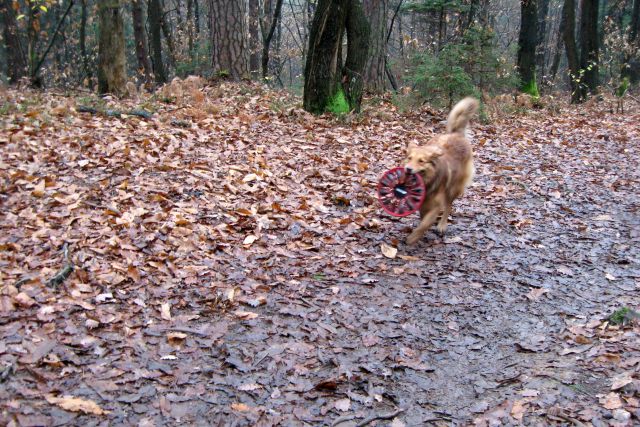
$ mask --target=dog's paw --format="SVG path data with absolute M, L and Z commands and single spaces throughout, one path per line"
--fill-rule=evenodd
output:
M 447 229 L 447 225 L 441 226 L 442 225 L 438 225 L 436 228 L 436 234 L 441 238 L 445 236 Z
M 406 242 L 407 244 L 412 246 L 418 242 L 422 236 L 420 233 L 417 233 L 413 232 L 407 237 Z

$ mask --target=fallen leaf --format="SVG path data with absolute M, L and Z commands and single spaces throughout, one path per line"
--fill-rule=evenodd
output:
M 616 390 L 620 389 L 633 382 L 632 372 L 626 372 L 620 374 L 613 377 L 612 382 L 611 390 Z
M 262 386 L 256 383 L 246 383 L 248 384 L 243 384 L 238 387 L 238 390 L 243 391 L 253 391 L 264 388 Z
M 521 422 L 526 411 L 528 407 L 527 401 L 525 400 L 516 400 L 513 405 L 511 411 L 511 416 L 515 419 Z
M 100 415 L 107 414 L 110 412 L 104 410 L 93 401 L 67 396 L 57 397 L 53 395 L 47 395 L 46 399 L 49 403 L 57 405 L 68 411 L 75 412 L 81 412 L 87 414 Z
M 35 197 L 36 197 L 40 198 L 44 196 L 45 192 L 45 187 L 46 183 L 45 180 L 41 180 L 35 187 L 31 194 Z
M 393 259 L 396 257 L 398 249 L 384 243 L 381 246 L 381 250 L 384 256 L 388 258 Z
M 351 406 L 351 402 L 349 398 L 344 398 L 346 399 L 341 399 L 336 401 L 334 404 L 335 408 L 339 410 L 344 412 L 349 410 Z
M 617 393 L 612 392 L 601 398 L 600 397 L 599 401 L 605 409 L 611 410 L 621 408 L 623 404 L 622 401 Z
M 232 409 L 236 411 L 243 412 L 250 411 L 252 408 L 247 405 L 243 403 L 232 403 L 231 406 Z
M 538 300 L 542 295 L 549 292 L 549 289 L 543 288 L 534 288 L 525 296 L 531 301 Z
M 35 300 L 25 293 L 21 292 L 19 293 L 13 297 L 14 300 L 19 306 L 28 308 L 38 303 Z
M 257 236 L 253 235 L 249 235 L 247 236 L 246 236 L 243 242 L 244 245 L 250 245 L 254 243 L 258 238 Z
M 258 317 L 258 314 L 256 313 L 239 310 L 238 310 L 233 313 L 240 319 L 245 320 L 249 320 L 254 319 Z
M 161 306 L 161 318 L 168 321 L 172 320 L 172 318 L 170 310 L 170 304 L 168 303 L 162 303 Z

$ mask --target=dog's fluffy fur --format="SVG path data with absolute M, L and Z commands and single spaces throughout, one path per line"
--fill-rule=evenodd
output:
M 426 145 L 420 146 L 410 143 L 407 149 L 407 169 L 412 172 L 421 174 L 426 186 L 427 195 L 420 209 L 421 222 L 407 238 L 407 243 L 411 245 L 416 243 L 427 231 L 441 214 L 437 229 L 440 233 L 444 233 L 447 227 L 447 222 L 451 209 L 452 202 L 461 195 L 473 179 L 474 171 L 472 148 L 466 136 L 466 131 L 469 121 L 478 108 L 478 101 L 473 98 L 465 98 L 455 105 L 448 116 L 447 125 L 447 133 L 431 139 Z

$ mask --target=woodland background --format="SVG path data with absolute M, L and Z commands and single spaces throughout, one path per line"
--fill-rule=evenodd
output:
M 0 62 L 4 82 L 14 85 L 23 79 L 36 86 L 95 89 L 122 94 L 127 81 L 150 90 L 175 78 L 193 75 L 216 78 L 267 80 L 272 85 L 302 92 L 310 45 L 329 43 L 316 33 L 317 42 L 309 44 L 316 10 L 332 12 L 331 22 L 357 15 L 349 10 L 362 7 L 368 26 L 368 42 L 352 47 L 343 27 L 327 29 L 341 39 L 332 48 L 338 64 L 329 64 L 332 80 L 345 84 L 352 49 L 367 61 L 361 65 L 365 89 L 372 94 L 394 89 L 398 104 L 410 107 L 426 101 L 442 105 L 469 94 L 491 96 L 520 90 L 537 97 L 540 92 L 568 91 L 574 103 L 584 101 L 590 93 L 623 91 L 640 78 L 640 0 L 518 0 L 368 0 L 360 1 L 300 0 L 108 0 L 3 0 L 0 9 L 3 47 Z

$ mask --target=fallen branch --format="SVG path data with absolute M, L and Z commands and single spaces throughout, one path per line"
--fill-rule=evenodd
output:
M 399 415 L 400 414 L 405 412 L 407 408 L 401 408 L 392 413 L 385 414 L 373 415 L 365 419 L 356 425 L 356 427 L 363 427 L 369 424 L 374 421 L 379 420 L 385 420 L 392 419 Z
M 62 269 L 46 282 L 48 286 L 56 286 L 60 284 L 74 271 L 74 267 L 72 263 L 69 258 L 68 248 L 68 244 L 66 242 L 63 246 L 63 252 L 64 256 L 65 264 Z
M 124 112 L 119 110 L 105 109 L 103 110 L 88 106 L 79 106 L 75 109 L 79 112 L 84 113 L 97 114 L 101 114 L 110 117 L 114 117 L 119 118 L 123 115 L 135 116 L 143 118 L 148 119 L 152 118 L 152 113 L 142 110 L 132 110 Z

